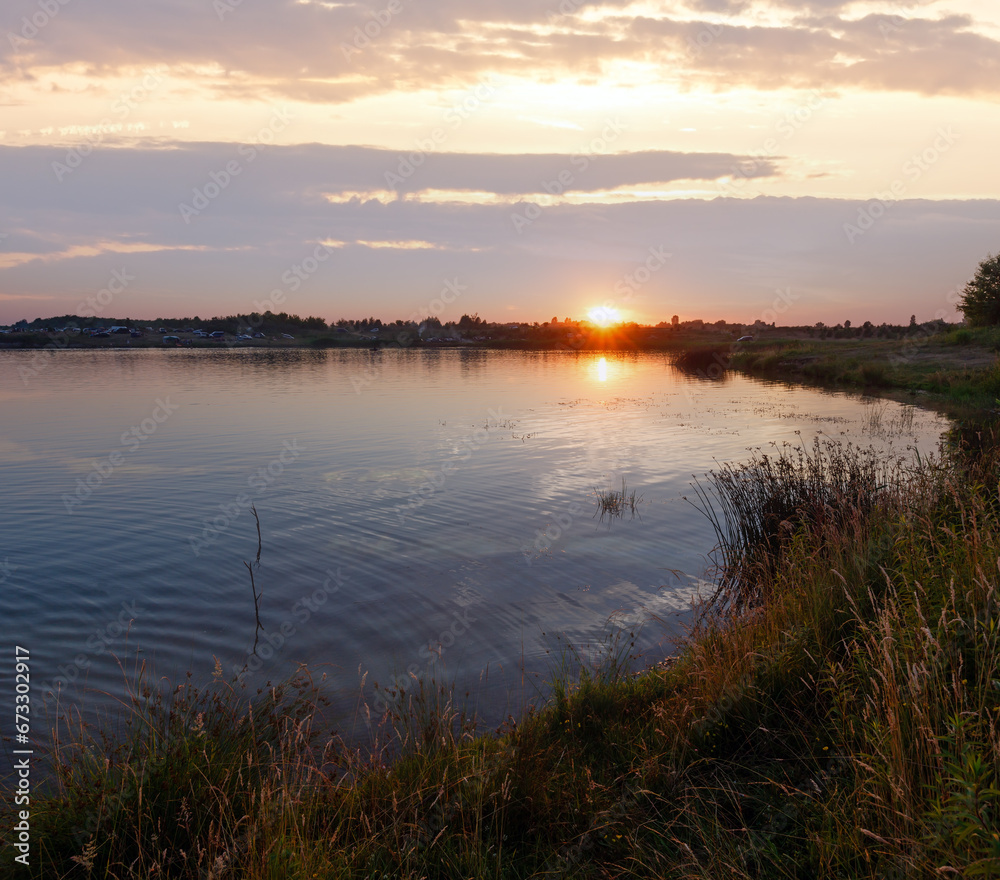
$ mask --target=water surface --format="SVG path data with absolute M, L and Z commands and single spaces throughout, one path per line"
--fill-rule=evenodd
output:
M 682 375 L 659 354 L 613 356 L 585 353 L 437 351 L 179 351 L 0 353 L 0 482 L 4 496 L 0 550 L 4 643 L 31 649 L 37 691 L 63 684 L 63 700 L 93 707 L 122 692 L 122 664 L 144 663 L 158 675 L 177 679 L 189 670 L 204 681 L 218 663 L 227 677 L 240 674 L 251 687 L 286 677 L 303 663 L 325 673 L 328 692 L 345 711 L 356 703 L 360 676 L 383 682 L 408 671 L 471 685 L 489 717 L 519 704 L 525 683 L 548 677 L 554 647 L 598 642 L 611 619 L 638 630 L 638 646 L 653 660 L 668 650 L 690 598 L 707 571 L 715 534 L 690 502 L 692 476 L 772 442 L 808 443 L 818 434 L 871 442 L 872 414 L 903 432 L 896 444 L 932 449 L 946 424 L 934 414 L 852 396 L 731 376 L 715 383 Z M 595 490 L 620 486 L 622 478 L 642 496 L 638 518 L 597 519 Z M 257 630 L 250 574 L 251 563 L 263 630 Z M 262 551 L 257 564 L 258 536 L 251 503 L 261 518 Z

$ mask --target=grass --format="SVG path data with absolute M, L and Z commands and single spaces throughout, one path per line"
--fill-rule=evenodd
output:
M 625 478 L 623 476 L 620 490 L 610 489 L 594 489 L 598 504 L 598 513 L 602 520 L 605 516 L 614 517 L 622 517 L 627 510 L 634 517 L 637 513 L 637 508 L 643 499 L 634 489 L 630 490 L 627 486 Z
M 968 407 L 983 409 L 995 409 L 1000 392 L 1000 368 L 997 357 L 1000 346 L 1000 332 L 997 328 L 961 329 L 940 333 L 914 332 L 910 337 L 898 340 L 877 339 L 775 340 L 748 343 L 732 352 L 726 364 L 732 369 L 756 376 L 864 389 L 895 390 L 931 394 Z
M 669 666 L 631 675 L 629 632 L 591 658 L 568 647 L 557 666 L 550 702 L 490 733 L 479 732 L 452 692 L 418 680 L 395 693 L 383 718 L 372 717 L 371 747 L 354 749 L 320 729 L 321 694 L 307 678 L 246 698 L 216 675 L 205 689 L 153 687 L 135 673 L 119 729 L 64 728 L 53 755 L 55 785 L 32 799 L 33 867 L 18 876 L 53 878 L 508 878 L 823 878 L 1000 877 L 1000 442 L 990 427 L 964 426 L 935 458 L 884 461 L 869 450 L 842 444 L 755 451 L 745 463 L 717 468 L 701 485 L 700 499 L 719 529 L 720 585 Z M 11 799 L 5 790 L 0 834 L 9 835 Z

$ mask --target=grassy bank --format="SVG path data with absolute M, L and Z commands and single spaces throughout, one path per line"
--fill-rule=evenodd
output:
M 894 340 L 874 339 L 770 339 L 728 346 L 704 347 L 693 355 L 700 360 L 695 368 L 708 369 L 712 364 L 721 364 L 757 377 L 822 383 L 834 386 L 930 393 L 968 406 L 994 408 L 1000 393 L 1000 367 L 996 358 L 1000 347 L 1000 331 L 996 328 L 950 330 L 945 333 L 915 332 L 907 338 Z
M 997 438 L 972 431 L 941 459 L 902 463 L 845 445 L 771 450 L 716 472 L 692 497 L 720 529 L 720 587 L 674 661 L 634 677 L 626 668 L 628 636 L 593 663 L 566 658 L 574 674 L 556 678 L 552 703 L 493 734 L 478 735 L 449 693 L 415 682 L 410 693 L 395 693 L 385 718 L 373 718 L 371 749 L 350 749 L 315 725 L 320 694 L 307 679 L 247 699 L 217 676 L 201 691 L 186 683 L 166 693 L 135 676 L 117 731 L 63 726 L 55 759 L 57 787 L 32 803 L 33 867 L 14 876 L 235 878 L 450 877 L 900 878 L 929 876 L 1000 877 L 1000 506 Z M 10 792 L 4 793 L 3 835 L 12 827 Z

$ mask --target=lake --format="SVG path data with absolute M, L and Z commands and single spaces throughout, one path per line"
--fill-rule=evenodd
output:
M 58 685 L 63 705 L 105 706 L 122 694 L 123 671 L 143 662 L 157 676 L 207 681 L 216 668 L 254 688 L 309 664 L 345 719 L 354 709 L 360 685 L 411 673 L 459 683 L 492 724 L 547 682 L 566 641 L 585 653 L 617 625 L 636 633 L 637 666 L 663 657 L 688 618 L 690 601 L 711 571 L 712 527 L 690 502 L 692 476 L 772 442 L 809 443 L 819 434 L 881 444 L 889 427 L 901 451 L 910 443 L 931 451 L 948 423 L 935 413 L 846 394 L 758 381 L 734 375 L 712 382 L 677 372 L 664 355 L 485 351 L 110 351 L 0 352 L 0 474 L 3 496 L 0 554 L 4 646 L 31 650 L 34 701 Z M 622 480 L 642 498 L 636 517 L 600 519 L 595 490 L 620 487 Z

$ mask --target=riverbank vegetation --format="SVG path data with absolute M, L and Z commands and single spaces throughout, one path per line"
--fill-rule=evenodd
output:
M 147 681 L 141 668 L 130 671 L 122 718 L 101 730 L 63 721 L 51 757 L 54 784 L 31 798 L 32 867 L 17 876 L 53 878 L 484 878 L 656 876 L 682 878 L 885 878 L 1000 875 L 1000 458 L 995 431 L 983 426 L 958 432 L 940 457 L 893 460 L 843 443 L 763 450 L 704 479 L 691 499 L 719 528 L 719 586 L 674 658 L 633 675 L 628 632 L 594 657 L 568 650 L 556 672 L 550 702 L 493 732 L 478 732 L 457 694 L 426 681 L 382 695 L 390 708 L 375 718 L 371 690 L 359 693 L 358 716 L 372 725 L 368 746 L 349 745 L 322 728 L 322 691 L 306 677 L 248 697 L 217 673 L 201 688 L 188 679 L 170 690 Z M 1 835 L 10 835 L 12 798 L 5 791 Z
M 1000 328 L 961 328 L 939 333 L 926 333 L 898 340 L 853 342 L 837 341 L 770 340 L 744 345 L 728 353 L 728 365 L 742 372 L 761 377 L 794 380 L 803 379 L 847 387 L 907 390 L 941 395 L 976 406 L 992 407 L 1000 393 L 1000 368 L 996 354 L 1000 347 Z
M 676 350 L 673 363 L 694 376 L 718 380 L 731 371 L 771 380 L 812 383 L 834 388 L 931 395 L 974 410 L 993 410 L 1000 395 L 1000 328 L 962 328 L 941 331 L 927 329 L 899 338 L 840 338 L 812 339 L 772 332 L 753 340 L 736 343 L 728 341 L 703 342 Z

